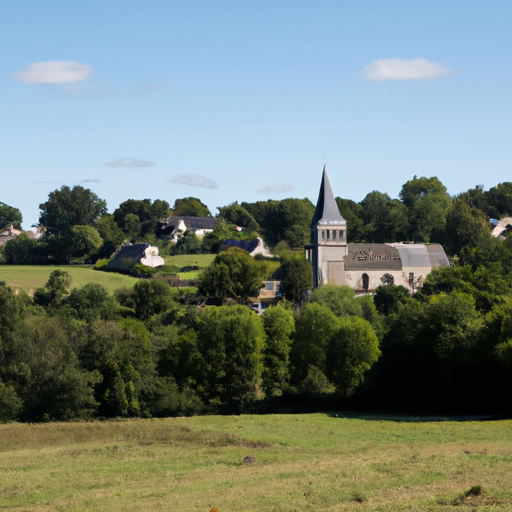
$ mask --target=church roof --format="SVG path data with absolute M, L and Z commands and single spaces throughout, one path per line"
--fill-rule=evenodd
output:
M 346 225 L 346 221 L 341 215 L 338 207 L 330 184 L 325 166 L 324 165 L 322 180 L 318 199 L 314 215 L 311 223 L 312 227 L 319 224 L 324 225 Z

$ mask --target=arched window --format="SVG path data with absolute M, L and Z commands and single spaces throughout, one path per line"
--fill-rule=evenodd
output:
M 369 278 L 368 274 L 364 273 L 362 275 L 362 279 L 363 289 L 367 292 L 369 288 Z

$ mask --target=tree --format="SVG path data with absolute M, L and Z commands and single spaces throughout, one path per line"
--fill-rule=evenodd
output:
M 10 225 L 12 224 L 15 229 L 21 229 L 22 215 L 19 209 L 10 206 L 0 201 L 0 231 L 2 231 Z
M 330 285 L 328 284 L 314 290 L 310 300 L 313 303 L 318 303 L 327 306 L 337 317 L 346 316 L 358 316 L 362 317 L 362 304 L 360 300 L 355 297 L 355 292 L 350 286 L 342 286 Z
M 296 328 L 294 341 L 291 352 L 290 357 L 294 367 L 296 381 L 300 382 L 306 377 L 308 368 L 311 364 L 324 373 L 326 369 L 326 354 L 329 341 L 338 328 L 338 319 L 327 306 L 316 303 L 307 303 L 296 320 Z
M 512 182 L 499 183 L 497 186 L 491 188 L 487 193 L 489 212 L 490 216 L 499 218 L 501 216 L 512 215 Z
M 146 320 L 152 316 L 168 309 L 172 301 L 171 294 L 171 290 L 167 282 L 160 280 L 141 280 L 135 284 L 134 289 L 135 315 L 141 320 Z
M 40 213 L 39 224 L 46 228 L 49 233 L 58 235 L 70 231 L 72 227 L 77 225 L 84 226 L 94 226 L 96 222 L 106 211 L 106 201 L 100 198 L 90 190 L 86 189 L 81 186 L 75 186 L 71 188 L 67 186 L 62 186 L 60 190 L 56 190 L 50 193 L 48 201 L 39 205 Z
M 200 199 L 193 197 L 186 197 L 188 198 L 176 199 L 173 208 L 173 215 L 178 216 L 187 216 L 206 217 L 210 217 L 211 214 L 208 208 Z
M 360 202 L 363 222 L 364 239 L 368 242 L 382 243 L 394 241 L 398 239 L 403 239 L 406 233 L 407 225 L 407 208 L 400 201 L 391 199 L 387 194 L 376 191 L 372 191 Z
M 409 235 L 414 241 L 423 242 L 429 242 L 434 232 L 441 232 L 444 228 L 447 216 L 452 207 L 452 201 L 443 184 L 435 177 L 429 178 L 423 177 L 419 178 L 415 177 L 404 184 L 400 193 L 400 198 L 408 209 L 409 221 Z
M 171 255 L 186 254 L 199 254 L 203 253 L 203 248 L 201 240 L 192 232 L 185 232 L 175 245 L 171 246 L 170 253 Z
M 265 202 L 249 203 L 242 203 L 241 206 L 251 214 L 262 229 L 267 241 L 271 245 L 275 245 L 284 239 L 293 247 L 300 248 L 310 240 L 310 224 L 314 213 L 315 207 L 308 198 L 303 199 L 289 198 L 281 201 L 269 200 Z
M 17 332 L 16 343 L 17 353 L 12 356 L 8 370 L 11 376 L 11 381 L 23 403 L 23 411 L 19 418 L 30 421 L 40 421 L 44 418 L 62 420 L 67 420 L 80 417 L 89 417 L 95 410 L 97 405 L 93 395 L 93 386 L 99 381 L 96 373 L 81 369 L 74 351 L 72 340 L 77 337 L 78 333 L 68 320 L 54 316 L 50 317 L 40 316 L 28 316 L 22 328 Z
M 103 214 L 97 222 L 96 228 L 104 243 L 100 251 L 100 257 L 104 257 L 109 258 L 114 253 L 116 249 L 122 245 L 126 237 L 124 232 L 119 227 L 115 221 L 113 215 L 107 214 Z
M 119 207 L 114 211 L 113 216 L 114 220 L 118 227 L 128 234 L 130 238 L 134 239 L 147 237 L 153 235 L 154 229 L 156 222 L 169 216 L 170 209 L 168 201 L 156 199 L 152 203 L 150 199 L 137 200 L 133 199 L 128 199 L 119 205 Z
M 45 263 L 47 261 L 46 244 L 31 238 L 25 233 L 22 233 L 16 237 L 10 240 L 4 245 L 2 252 L 2 259 L 5 264 L 14 265 L 29 265 Z
M 282 277 L 281 284 L 284 296 L 289 300 L 295 303 L 303 302 L 305 293 L 313 288 L 313 271 L 311 263 L 305 259 L 303 254 L 290 253 L 283 257 L 283 262 L 281 266 Z
M 221 218 L 218 223 L 212 231 L 205 234 L 201 243 L 201 249 L 203 253 L 217 253 L 225 240 L 239 240 L 245 235 L 237 230 L 234 224 L 229 224 Z
M 243 303 L 247 302 L 248 298 L 257 296 L 266 272 L 266 268 L 264 264 L 255 260 L 245 251 L 236 247 L 232 247 L 218 254 L 212 263 L 203 273 L 199 278 L 198 289 L 200 294 L 207 296 L 216 297 L 231 298 Z
M 455 199 L 463 200 L 468 206 L 473 207 L 481 211 L 487 215 L 492 216 L 489 211 L 488 198 L 488 193 L 484 192 L 484 188 L 483 185 L 478 185 L 473 188 L 456 196 Z
M 349 243 L 359 242 L 364 240 L 364 223 L 362 219 L 362 207 L 360 204 L 348 199 L 344 199 L 336 196 L 336 202 L 340 212 L 344 219 L 346 220 L 348 228 L 347 233 L 347 238 Z
M 265 337 L 262 323 L 255 313 L 243 306 L 223 306 L 223 307 L 207 309 L 199 320 L 197 346 L 202 358 L 198 373 L 198 381 L 205 399 L 211 404 L 225 405 L 238 412 L 247 403 L 261 396 L 262 351 L 264 347 Z
M 398 311 L 398 305 L 406 302 L 410 297 L 409 291 L 403 285 L 387 285 L 376 287 L 374 298 L 373 296 L 374 303 L 380 313 L 387 316 Z
M 227 222 L 245 228 L 249 229 L 251 231 L 256 231 L 259 227 L 253 216 L 244 208 L 235 202 L 223 207 L 218 207 L 219 212 L 218 217 L 223 219 Z
M 90 226 L 84 226 L 76 225 L 71 228 L 71 232 L 69 238 L 69 250 L 72 256 L 76 258 L 83 258 L 87 259 L 87 257 L 97 252 L 103 244 L 103 241 L 97 230 Z
M 444 235 L 443 245 L 450 255 L 458 254 L 462 263 L 467 263 L 473 249 L 488 246 L 488 240 L 491 236 L 488 222 L 483 212 L 469 205 L 461 199 L 455 199 L 453 207 L 447 217 Z
M 105 320 L 114 319 L 116 311 L 114 300 L 109 294 L 108 290 L 99 283 L 87 283 L 79 288 L 73 289 L 66 301 L 76 312 L 78 318 L 88 321 L 92 321 L 101 319 Z
M 337 329 L 328 342 L 326 369 L 327 377 L 341 390 L 348 393 L 361 383 L 365 374 L 377 360 L 381 354 L 378 337 L 369 322 L 361 318 L 352 317 L 339 318 Z
M 295 329 L 295 322 L 292 311 L 279 306 L 277 307 L 271 307 L 265 310 L 262 317 L 266 340 L 263 356 L 264 365 L 263 374 L 263 386 L 267 395 L 278 396 L 287 385 L 290 377 L 289 364 L 289 355 L 292 343 L 292 339 Z
M 47 306 L 51 304 L 57 305 L 65 295 L 69 293 L 69 288 L 72 282 L 72 278 L 68 272 L 60 270 L 54 270 L 50 275 L 48 280 L 44 287 L 36 289 L 34 293 L 34 299 L 35 303 L 43 306 Z

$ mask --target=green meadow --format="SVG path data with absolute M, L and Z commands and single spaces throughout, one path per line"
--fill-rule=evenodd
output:
M 137 280 L 133 277 L 113 272 L 106 272 L 94 270 L 91 265 L 63 265 L 59 266 L 41 265 L 0 265 L 0 281 L 4 281 L 14 289 L 19 288 L 31 294 L 38 288 L 43 287 L 52 271 L 59 269 L 68 272 L 73 280 L 70 288 L 79 287 L 90 282 L 102 284 L 111 292 L 122 287 L 133 287 Z M 165 256 L 166 265 L 172 265 L 178 268 L 193 266 L 205 268 L 213 261 L 215 255 L 203 254 L 196 255 Z M 181 279 L 196 279 L 200 272 L 179 272 Z
M 13 424 L 0 425 L 0 508 L 6 510 L 33 511 L 208 511 L 215 506 L 219 512 L 260 511 L 439 511 L 512 510 L 512 421 L 408 421 L 407 417 L 393 420 L 374 417 L 352 417 L 337 415 L 314 414 L 310 415 L 218 416 L 80 423 Z
M 86 265 L 39 266 L 25 265 L 0 265 L 0 281 L 5 281 L 7 285 L 14 289 L 18 288 L 23 290 L 30 294 L 37 288 L 43 287 L 52 271 L 57 270 L 64 270 L 70 274 L 72 278 L 71 288 L 79 287 L 90 282 L 102 284 L 111 292 L 122 287 L 133 287 L 137 281 L 134 277 L 111 272 L 104 272 L 93 270 L 92 266 Z

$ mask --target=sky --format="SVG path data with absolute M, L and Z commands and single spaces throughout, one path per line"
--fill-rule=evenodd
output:
M 437 176 L 453 196 L 479 184 L 488 189 L 512 178 L 512 3 L 508 0 L 395 1 L 295 0 L 138 1 L 0 0 L 0 201 L 21 209 L 26 230 L 39 221 L 39 204 L 46 202 L 49 193 L 63 186 L 82 185 L 106 200 L 111 213 L 126 199 L 164 199 L 172 205 L 176 199 L 191 196 L 201 198 L 215 216 L 218 207 L 234 202 L 307 197 L 316 202 L 324 163 L 335 195 L 359 202 L 374 189 L 396 198 L 405 182 L 416 176 Z

